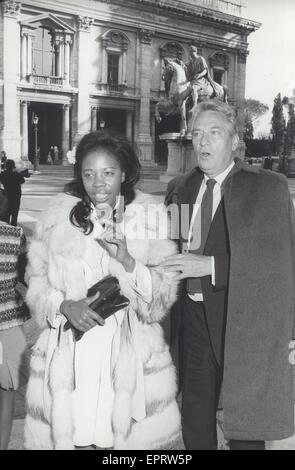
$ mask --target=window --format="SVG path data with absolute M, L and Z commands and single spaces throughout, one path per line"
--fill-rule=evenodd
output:
M 108 54 L 108 62 L 107 79 L 107 83 L 113 85 L 117 85 L 119 82 L 119 58 L 120 56 L 116 54 Z
M 46 76 L 55 75 L 55 61 L 54 56 L 52 51 L 51 38 L 50 32 L 46 28 L 41 27 L 36 30 L 36 36 L 33 45 L 33 74 L 36 75 Z
M 209 62 L 213 79 L 216 82 L 222 85 L 226 84 L 227 80 L 228 72 L 230 64 L 230 59 L 226 53 L 220 51 L 216 51 L 210 58 L 209 56 Z
M 221 85 L 222 85 L 223 79 L 223 75 L 224 71 L 219 69 L 213 69 L 213 80 Z
M 114 85 L 116 87 L 119 85 L 125 85 L 127 82 L 127 54 L 129 43 L 129 39 L 123 32 L 116 30 L 107 30 L 102 36 L 102 69 L 101 82 L 104 84 Z

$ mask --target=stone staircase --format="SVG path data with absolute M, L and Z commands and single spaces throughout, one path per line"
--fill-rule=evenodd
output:
M 142 165 L 142 172 L 144 179 L 159 180 L 161 175 L 165 174 L 167 167 L 162 165 L 156 166 L 146 166 Z

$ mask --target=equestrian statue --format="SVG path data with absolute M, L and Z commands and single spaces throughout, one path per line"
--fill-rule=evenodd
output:
M 190 114 L 192 115 L 198 103 L 205 100 L 215 98 L 227 102 L 228 91 L 226 86 L 218 84 L 211 78 L 207 64 L 204 58 L 198 52 L 196 46 L 190 46 L 190 59 L 186 65 L 179 57 L 174 59 L 168 58 L 164 59 L 165 68 L 162 76 L 165 86 L 166 97 L 158 102 L 155 109 L 155 117 L 159 123 L 161 119 L 160 113 L 167 114 L 176 114 L 180 113 L 180 136 L 185 137 L 188 128 L 187 123 L 187 109 L 190 107 Z M 188 104 L 188 100 L 190 100 L 190 106 Z

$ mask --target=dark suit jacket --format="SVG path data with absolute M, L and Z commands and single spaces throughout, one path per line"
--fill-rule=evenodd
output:
M 223 348 L 223 342 L 224 322 L 226 310 L 229 261 L 229 246 L 224 207 L 224 203 L 222 199 L 217 209 L 212 222 L 204 249 L 204 255 L 214 256 L 215 260 L 215 285 L 213 286 L 211 280 L 211 276 L 202 277 L 201 282 L 210 337 L 215 355 L 219 364 L 222 360 Z M 179 186 L 177 197 L 182 231 L 179 243 L 179 248 L 182 253 L 182 244 L 187 240 L 187 234 L 192 214 L 193 206 L 196 200 L 204 175 L 200 170 L 196 169 L 195 171 L 191 172 L 184 185 Z M 182 218 L 182 206 L 188 203 L 189 220 L 185 223 Z M 173 225 L 179 221 L 172 221 Z M 187 293 L 183 292 L 184 296 Z

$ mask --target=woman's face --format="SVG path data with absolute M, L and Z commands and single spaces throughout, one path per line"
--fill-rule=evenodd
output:
M 116 199 L 120 192 L 122 182 L 125 180 L 125 174 L 121 169 L 118 159 L 109 151 L 101 147 L 100 147 L 88 153 L 84 158 L 82 164 L 82 179 L 85 190 L 94 205 L 99 208 L 99 206 L 104 207 L 107 205 L 114 207 Z

